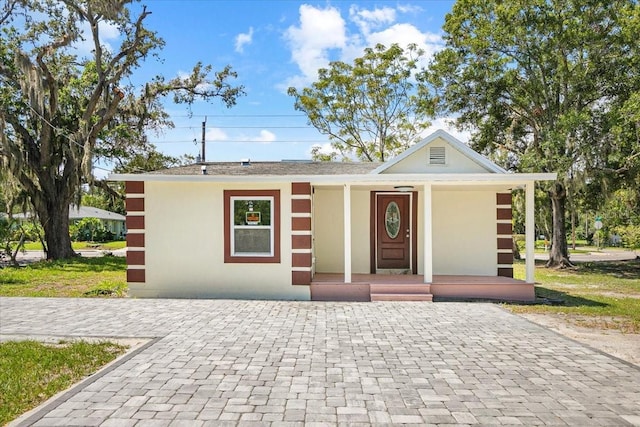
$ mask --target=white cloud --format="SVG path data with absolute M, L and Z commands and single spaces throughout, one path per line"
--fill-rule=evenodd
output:
M 425 65 L 435 52 L 442 48 L 443 43 L 440 35 L 421 30 L 414 25 L 406 22 L 398 22 L 398 14 L 414 11 L 407 6 L 399 6 L 395 9 L 390 7 L 365 9 L 352 5 L 348 12 L 348 22 L 344 20 L 339 9 L 335 7 L 318 8 L 308 5 L 302 5 L 299 10 L 299 25 L 289 27 L 284 34 L 290 48 L 292 61 L 298 66 L 300 73 L 287 79 L 279 88 L 286 90 L 290 85 L 299 88 L 307 85 L 316 80 L 318 68 L 327 67 L 331 57 L 347 62 L 351 62 L 362 55 L 366 47 L 372 47 L 379 43 L 388 46 L 395 43 L 405 48 L 410 44 L 415 44 L 426 53 L 420 65 Z
M 301 5 L 299 9 L 300 17 L 299 26 L 289 26 L 284 35 L 290 47 L 292 60 L 297 64 L 302 74 L 302 80 L 311 81 L 317 77 L 317 69 L 328 66 L 330 49 L 339 49 L 345 47 L 347 41 L 345 23 L 338 9 L 331 7 L 323 9 L 307 5 Z
M 250 44 L 252 43 L 253 31 L 254 33 L 253 27 L 250 27 L 248 33 L 241 33 L 236 36 L 235 41 L 235 51 L 239 53 L 242 53 L 245 45 Z
M 120 38 L 120 32 L 117 26 L 114 24 L 101 21 L 98 23 L 99 39 L 102 49 L 108 52 L 113 52 L 114 48 L 111 44 L 111 42 L 116 41 Z M 95 46 L 89 23 L 85 21 L 81 23 L 81 33 L 83 40 L 79 40 L 73 45 L 77 50 L 79 55 L 83 56 L 91 54 L 95 50 Z
M 386 7 L 379 9 L 377 8 L 372 10 L 362 9 L 355 5 L 352 5 L 349 11 L 350 18 L 358 27 L 363 34 L 369 34 L 372 28 L 378 28 L 383 25 L 395 22 L 396 18 L 396 10 L 390 7 Z
M 273 133 L 267 130 L 262 129 L 264 130 L 261 130 L 259 136 L 252 138 L 251 137 L 251 141 L 256 142 L 263 143 L 267 144 L 275 141 L 277 136 Z
M 423 11 L 423 10 L 420 6 L 405 4 L 407 5 L 398 5 L 397 10 L 402 13 L 417 13 Z
M 334 153 L 339 154 L 339 152 L 332 146 L 330 142 L 326 142 L 328 143 L 319 144 L 315 144 L 310 147 L 308 152 L 307 153 L 310 157 L 313 153 L 313 151 L 317 146 L 318 148 L 317 152 L 320 154 L 329 155 Z
M 116 24 L 101 22 L 98 25 L 99 31 L 102 39 L 107 40 L 111 40 L 116 39 L 120 37 L 120 32 Z
M 229 139 L 228 135 L 221 129 L 219 128 L 208 128 L 205 134 L 205 140 L 207 141 L 211 141 L 215 142 L 220 141 L 225 141 Z
M 432 33 L 422 32 L 413 25 L 405 23 L 399 23 L 391 26 L 381 31 L 369 34 L 366 39 L 368 46 L 373 46 L 379 43 L 388 47 L 394 43 L 399 45 L 400 47 L 405 48 L 410 44 L 416 44 L 418 48 L 423 50 L 425 53 L 420 65 L 425 66 L 430 58 L 443 46 L 442 40 L 440 36 Z

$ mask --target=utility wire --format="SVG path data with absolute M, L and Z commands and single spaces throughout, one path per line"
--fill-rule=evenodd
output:
M 217 126 L 207 127 L 208 130 L 213 129 L 314 129 L 308 126 L 272 126 Z M 172 127 L 168 127 L 167 130 L 176 129 L 201 129 L 201 126 L 176 126 Z
M 205 142 L 212 143 L 260 143 L 264 144 L 271 143 L 322 143 L 329 142 L 326 140 L 276 140 L 270 141 L 250 139 L 242 140 L 229 140 L 213 139 L 209 139 Z M 157 141 L 149 141 L 150 143 L 155 144 L 180 143 L 190 143 L 194 144 L 194 140 L 161 140 Z
M 79 147 L 83 149 L 85 148 L 84 146 L 73 139 L 69 136 L 61 129 L 55 126 L 50 122 L 31 106 L 32 105 L 27 104 L 27 107 L 37 115 L 42 120 L 59 134 L 67 139 L 71 142 L 75 144 Z
M 182 115 L 173 115 L 172 113 L 171 117 L 183 118 L 204 117 L 210 117 L 233 118 L 261 117 L 270 117 L 268 118 L 277 117 L 308 117 L 303 114 L 204 114 Z

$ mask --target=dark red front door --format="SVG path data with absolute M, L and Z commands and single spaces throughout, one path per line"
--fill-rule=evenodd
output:
M 377 194 L 377 201 L 376 227 L 377 257 L 377 269 L 409 269 L 410 267 L 410 208 L 410 196 L 407 194 Z

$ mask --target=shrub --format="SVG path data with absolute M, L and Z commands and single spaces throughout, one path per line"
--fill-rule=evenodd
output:
M 105 228 L 102 222 L 96 218 L 82 218 L 69 227 L 72 240 L 81 241 L 92 241 L 101 242 L 108 241 L 113 239 L 113 234 Z
M 619 235 L 622 239 L 622 245 L 627 248 L 634 249 L 640 249 L 640 225 L 628 225 L 626 226 L 620 226 L 615 228 L 615 233 Z

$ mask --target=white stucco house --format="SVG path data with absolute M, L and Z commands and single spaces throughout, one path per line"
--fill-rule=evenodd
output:
M 384 164 L 306 161 L 209 163 L 184 166 L 143 174 L 113 174 L 109 179 L 126 182 L 127 230 L 127 279 L 132 297 L 181 297 L 322 300 L 430 300 L 438 297 L 534 300 L 534 181 L 556 179 L 555 174 L 510 174 L 441 129 Z M 518 188 L 526 189 L 526 280 L 513 280 L 511 190 Z
M 69 213 L 69 219 L 73 222 L 86 218 L 95 218 L 99 219 L 105 228 L 107 230 L 112 233 L 115 238 L 124 238 L 126 231 L 125 223 L 126 217 L 117 213 L 94 207 L 88 206 L 70 206 Z
M 126 231 L 126 217 L 120 214 L 91 206 L 81 206 L 69 205 L 69 218 L 70 222 L 76 222 L 86 218 L 95 218 L 99 220 L 105 228 L 107 230 L 112 233 L 115 238 L 121 239 L 125 237 Z M 33 214 L 29 212 L 25 214 L 23 213 L 14 214 L 13 217 L 19 220 L 23 221 L 33 216 Z

